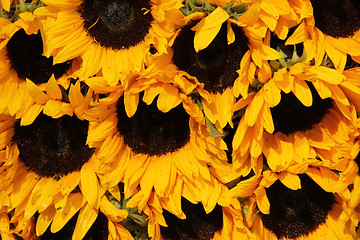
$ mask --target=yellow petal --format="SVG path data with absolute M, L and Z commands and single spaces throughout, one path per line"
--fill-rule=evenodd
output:
M 286 172 L 281 172 L 278 176 L 280 181 L 287 187 L 293 190 L 297 190 L 301 188 L 301 183 L 300 178 L 296 175 Z
M 354 85 L 349 82 L 344 82 L 339 85 L 339 86 L 343 92 L 346 96 L 356 108 L 359 112 L 360 110 L 360 99 L 359 101 L 360 95 L 360 88 Z
M 43 111 L 43 113 L 54 118 L 58 118 L 66 114 L 70 116 L 74 115 L 73 114 L 73 108 L 67 103 L 59 101 L 49 100 L 45 105 Z
M 265 84 L 261 90 L 263 93 L 265 101 L 269 104 L 269 107 L 273 107 L 279 104 L 279 103 L 281 99 L 281 92 L 273 80 L 270 80 L 269 82 Z
M 339 189 L 338 190 L 336 186 L 338 186 L 337 182 L 339 182 L 339 180 L 335 173 L 333 172 L 329 169 L 321 167 L 320 169 L 313 168 L 309 168 L 306 174 L 310 176 L 318 185 L 326 191 L 329 192 L 338 192 L 344 190 L 345 186 L 344 185 Z
M 263 110 L 263 114 L 261 119 L 265 130 L 269 133 L 273 133 L 274 131 L 274 125 L 272 115 L 269 107 L 264 107 Z
M 260 16 L 260 18 L 268 27 L 271 31 L 272 33 L 275 29 L 277 24 L 277 20 L 274 16 L 274 13 L 268 13 L 264 11 Z M 264 3 L 264 1 L 261 2 Z
M 237 111 L 247 106 L 248 104 L 252 102 L 255 96 L 255 93 L 250 93 L 247 98 L 242 98 L 237 102 L 234 104 L 233 108 L 233 112 Z
M 58 208 L 52 224 L 50 229 L 53 233 L 58 231 L 64 227 L 65 225 L 85 203 L 84 198 L 81 193 L 76 193 L 70 195 L 64 207 L 60 209 Z
M 359 46 L 360 44 L 358 40 L 359 39 L 359 35 L 358 33 L 354 33 L 356 34 L 351 38 L 339 38 L 337 39 L 330 36 L 325 36 L 326 41 L 330 41 L 337 50 L 339 53 L 340 51 L 348 54 L 352 56 L 359 56 L 360 54 Z
M 114 223 L 115 228 L 116 232 L 116 238 L 113 240 L 122 239 L 133 239 L 133 237 L 129 231 L 122 225 L 120 224 Z
M 228 45 L 232 44 L 235 40 L 235 34 L 231 26 L 231 22 L 227 22 L 227 41 Z
M 267 197 L 266 192 L 264 187 L 260 187 L 253 192 L 257 195 L 256 199 L 257 205 L 260 211 L 265 214 L 269 214 L 270 212 L 270 203 Z
M 232 147 L 233 145 L 233 149 L 238 149 L 240 145 L 243 141 L 248 128 L 247 124 L 245 122 L 243 117 L 240 121 L 240 122 L 237 129 L 236 130 L 233 140 Z
M 101 66 L 101 57 L 103 53 L 103 48 L 98 47 L 95 42 L 94 44 L 89 45 L 89 49 L 82 54 L 82 62 L 83 68 L 80 70 L 84 71 L 82 75 L 81 73 L 80 76 L 90 77 L 91 76 L 95 75 L 100 70 Z
M 6 12 L 10 12 L 10 7 L 11 3 L 10 0 L 2 0 L 1 3 L 3 8 Z
M 80 85 L 80 81 L 77 81 L 75 85 L 71 84 L 70 87 L 69 94 L 69 98 L 70 104 L 74 107 L 72 108 L 77 108 L 83 104 L 84 100 L 84 98 L 82 94 L 81 95 Z
M 347 97 L 339 87 L 335 85 L 330 85 L 329 87 L 332 93 L 333 98 L 336 99 L 344 105 L 350 105 L 349 101 L 348 101 Z
M 77 0 L 51 0 L 50 2 L 50 6 L 51 5 L 61 8 L 64 8 L 77 6 L 81 4 L 81 1 Z M 49 3 L 49 0 L 43 0 L 44 3 L 48 5 Z
M 258 139 L 253 139 L 252 143 L 251 141 L 250 153 L 253 158 L 255 158 L 260 157 L 258 156 L 262 153 L 263 145 L 263 141 L 262 139 L 256 140 Z
M 127 91 L 125 91 L 124 95 L 124 99 L 125 109 L 128 116 L 128 117 L 132 117 L 135 113 L 136 112 L 139 100 L 139 94 L 132 94 Z
M 252 26 L 258 19 L 260 15 L 261 10 L 260 5 L 260 1 L 256 1 L 255 3 L 251 5 L 243 15 L 239 17 L 238 22 L 242 25 L 247 25 Z
M 228 13 L 222 8 L 221 7 L 217 7 L 213 12 L 206 17 L 202 19 L 199 23 L 194 26 L 191 30 L 196 31 L 195 33 L 194 42 L 194 48 L 196 52 L 206 48 L 213 40 L 216 36 L 220 30 L 222 25 L 229 17 Z
M 71 39 L 76 39 L 69 44 L 65 45 L 57 54 L 54 58 L 53 62 L 54 64 L 66 62 L 68 60 L 73 59 L 80 55 L 88 49 L 90 45 L 92 40 L 85 34 L 79 34 L 79 35 Z
M 100 93 L 104 93 L 111 92 L 120 88 L 120 86 L 110 86 L 104 77 L 93 77 L 86 79 L 85 82 L 89 87 L 95 91 Z M 78 83 L 79 81 L 75 82 Z M 76 87 L 78 88 L 77 85 Z
M 61 100 L 62 98 L 62 94 L 60 89 L 55 79 L 54 75 L 52 75 L 46 85 L 46 89 L 47 95 L 51 97 L 52 99 L 57 100 Z
M 239 183 L 228 192 L 225 193 L 225 195 L 230 195 L 233 197 L 240 197 L 251 196 L 254 192 L 260 182 L 261 179 L 256 177 L 252 177 L 249 179 L 244 180 Z
M 118 185 L 115 185 L 115 186 L 108 189 L 108 190 L 114 198 L 120 202 L 121 200 L 121 193 Z
M 220 124 L 221 129 L 225 127 L 228 122 L 229 122 L 230 126 L 233 127 L 232 120 L 232 110 L 235 100 L 236 100 L 234 96 L 233 97 L 233 92 L 231 88 L 227 88 L 222 94 L 218 93 L 216 95 L 215 106 L 216 104 L 216 109 L 218 113 L 218 120 Z
M 299 80 L 295 80 L 294 83 L 294 88 L 293 92 L 294 94 L 299 100 L 303 105 L 308 107 L 311 106 L 313 101 L 312 94 L 308 86 L 305 81 Z
M 33 122 L 43 109 L 45 105 L 35 104 L 29 108 L 25 115 L 21 118 L 20 123 L 21 126 L 28 125 L 29 125 Z
M 259 113 L 261 108 L 262 108 L 264 101 L 262 94 L 256 94 L 253 100 L 250 104 L 246 110 L 245 115 L 245 119 L 248 125 L 249 126 L 253 126 L 258 118 Z
M 42 194 L 40 193 L 39 192 L 40 196 L 37 202 L 38 206 L 38 211 L 41 212 L 42 212 L 52 203 L 53 199 L 53 195 L 54 195 L 58 192 L 59 184 L 57 184 L 55 180 L 51 178 L 45 178 L 45 182 L 44 180 L 41 187 Z M 43 179 L 39 180 L 42 181 L 42 180 Z
M 298 43 L 305 42 L 305 41 L 308 37 L 307 29 L 306 31 L 304 20 L 296 29 L 292 35 L 288 38 L 285 44 L 286 45 L 294 45 Z
M 344 116 L 345 117 L 350 120 L 351 120 L 351 117 L 352 115 L 350 111 L 350 106 L 342 104 L 341 102 L 336 99 L 334 99 L 334 101 L 336 105 Z
M 12 193 L 10 196 L 11 203 L 13 208 L 17 207 L 20 204 L 27 198 L 29 197 L 29 195 L 37 182 L 39 177 L 34 173 L 32 172 L 26 173 L 27 170 L 24 167 L 21 174 L 21 171 L 18 177 L 17 177 L 16 181 L 13 186 Z
M 176 169 L 173 165 L 171 160 L 167 158 L 160 158 L 162 159 L 158 159 L 158 161 L 159 165 L 154 169 L 156 171 L 152 171 L 148 170 L 148 172 L 156 172 L 156 176 L 157 176 L 155 179 L 154 186 L 156 193 L 161 197 L 162 197 L 166 198 L 174 186 L 176 174 Z
M 309 143 L 306 137 L 302 134 L 298 133 L 299 134 L 294 134 L 294 146 L 295 152 L 296 152 L 300 155 L 304 157 L 304 159 L 306 159 L 308 158 L 310 149 L 309 148 Z
M 101 65 L 102 63 L 102 72 L 104 77 L 108 83 L 109 85 L 114 86 L 119 82 L 120 76 L 120 72 L 125 72 L 123 71 L 119 71 L 118 68 L 117 64 L 119 64 L 119 66 L 122 66 L 120 61 L 116 61 L 115 59 L 117 54 L 117 52 L 106 50 L 103 55 Z M 127 74 L 128 70 L 126 70 Z
M 335 46 L 332 45 L 331 41 L 325 41 L 325 50 L 327 54 L 332 61 L 336 69 L 338 69 L 343 70 L 345 67 L 347 59 L 347 54 L 338 50 Z
M 62 194 L 65 195 L 70 192 L 79 184 L 80 180 L 80 172 L 76 171 L 77 172 L 72 172 L 72 173 L 62 177 L 61 180 L 62 184 L 61 189 L 60 188 Z
M 190 155 L 190 158 L 189 160 L 187 154 L 191 154 L 185 151 L 184 150 L 183 155 L 176 154 L 173 157 L 173 162 L 181 173 L 187 177 L 187 178 L 192 179 L 194 175 L 198 175 L 198 171 L 197 167 L 192 159 L 191 158 L 194 156 Z M 182 156 L 186 154 L 186 159 L 183 159 L 184 157 Z M 182 158 L 183 160 L 181 160 Z
M 96 219 L 98 214 L 98 209 L 93 208 L 90 204 L 85 204 L 85 205 L 80 211 L 76 224 L 73 234 L 72 239 L 75 240 L 79 239 L 83 239 L 86 234 Z
M 276 80 L 276 86 L 282 90 L 283 92 L 288 93 L 292 90 L 293 90 L 294 84 L 294 79 L 293 75 L 289 74 L 289 73 L 286 68 L 283 68 L 275 72 L 273 78 L 275 82 Z
M 91 165 L 87 163 L 85 163 L 82 168 L 80 172 L 81 174 L 81 180 L 79 185 L 82 192 L 85 198 L 91 207 L 98 208 L 99 208 L 100 200 L 100 192 L 98 180 L 97 176 L 93 169 L 89 166 Z
M 157 102 L 157 106 L 159 109 L 160 110 L 165 113 L 174 108 L 181 103 L 181 98 L 180 100 L 178 89 L 171 85 L 164 85 L 166 84 L 163 85 L 164 91 L 160 92 L 159 98 L 158 98 Z
M 40 213 L 38 219 L 36 223 L 36 234 L 39 236 L 43 234 L 49 226 L 51 223 L 55 215 L 56 211 L 54 207 L 52 206 L 51 206 L 44 211 Z
M 149 88 L 144 91 L 143 99 L 142 100 L 148 105 L 150 105 L 156 97 L 157 96 L 158 96 L 163 89 L 162 90 L 161 84 L 154 84 Z
M 108 200 L 106 196 L 103 196 L 101 199 L 100 208 L 102 213 L 104 213 L 111 221 L 115 222 L 119 222 L 127 218 L 128 214 L 128 213 L 126 210 L 122 209 L 118 209 Z
M 267 46 L 262 44 L 260 45 L 259 46 L 259 50 L 262 56 L 262 59 L 269 60 L 275 60 L 281 58 L 281 55 L 274 49 L 269 46 Z
M 94 144 L 94 142 L 101 142 L 105 140 L 109 135 L 110 134 L 115 131 L 116 127 L 117 119 L 116 114 L 112 114 L 114 115 L 111 115 L 107 118 L 102 121 L 102 122 L 98 124 L 97 123 L 95 128 L 88 128 L 90 129 L 88 133 L 88 139 L 87 141 L 92 144 Z
M 322 99 L 329 98 L 330 98 L 332 94 L 331 91 L 328 86 L 330 84 L 325 83 L 321 80 L 317 80 L 312 82 L 317 91 L 319 95 Z
M 303 42 L 304 46 L 304 50 L 306 53 L 306 59 L 303 61 L 309 62 L 316 57 L 317 46 L 316 41 L 306 40 L 308 41 Z
M 311 75 L 308 77 L 316 78 L 320 79 L 331 84 L 339 85 L 342 81 L 346 79 L 346 77 L 342 74 L 334 69 L 329 68 L 327 67 L 321 66 L 315 67 L 317 66 L 313 67 L 309 67 L 308 69 L 308 73 Z
M 34 101 L 41 104 L 45 104 L 49 99 L 50 101 L 50 97 L 45 94 L 41 89 L 34 84 L 31 80 L 27 79 L 26 78 L 26 82 L 27 88 L 31 97 L 32 97 Z
M 139 183 L 139 180 L 146 170 L 150 162 L 148 158 L 150 158 L 148 156 L 140 154 L 136 154 L 138 155 L 133 156 L 130 163 L 128 168 L 125 174 L 124 181 L 128 183 L 125 187 L 125 195 L 127 190 L 131 193 L 130 189 L 132 189 L 136 188 Z M 130 188 L 126 188 L 127 185 Z

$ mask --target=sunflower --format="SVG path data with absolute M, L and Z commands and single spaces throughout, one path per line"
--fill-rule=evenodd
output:
M 109 1 L 105 2 L 89 0 L 72 0 L 65 3 L 51 0 L 44 1 L 47 6 L 43 8 L 38 8 L 34 13 L 42 19 L 45 35 L 49 40 L 47 45 L 45 54 L 54 56 L 54 63 L 61 63 L 80 56 L 82 60 L 82 77 L 86 78 L 95 74 L 101 70 L 103 75 L 111 85 L 116 85 L 119 79 L 124 79 L 124 75 L 133 72 L 139 72 L 144 69 L 144 63 L 147 56 L 152 45 L 160 55 L 165 51 L 168 40 L 173 35 L 173 31 L 166 23 L 164 17 L 165 12 L 174 8 L 178 8 L 182 5 L 177 1 L 172 0 L 168 1 L 157 1 L 143 0 L 135 2 L 133 1 Z
M 131 82 L 126 89 L 120 86 L 104 98 L 100 98 L 98 104 L 86 112 L 85 116 L 90 122 L 88 145 L 100 148 L 98 157 L 102 160 L 98 173 L 102 184 L 112 190 L 121 180 L 125 185 L 124 189 L 126 198 L 132 197 L 128 204 L 139 208 L 140 212 L 148 202 L 153 190 L 157 198 L 172 199 L 179 195 L 176 189 L 182 185 L 179 181 L 189 185 L 187 191 L 194 192 L 213 184 L 209 167 L 222 168 L 227 162 L 225 151 L 226 147 L 221 138 L 215 138 L 211 137 L 200 108 L 187 96 L 186 92 L 192 92 L 191 88 L 181 88 L 182 85 L 173 84 L 162 82 L 155 78 L 143 78 L 139 76 L 132 76 Z M 221 193 L 220 188 L 216 187 L 210 194 L 203 194 L 203 201 L 206 209 L 212 209 L 216 203 L 216 199 Z M 96 92 L 96 88 L 108 84 L 104 78 L 97 77 L 88 79 L 86 83 Z M 113 86 L 108 86 L 109 91 Z
M 281 57 L 274 49 L 267 46 L 266 40 L 259 36 L 255 28 L 245 28 L 241 27 L 241 22 L 234 19 L 234 15 L 239 14 L 236 12 L 232 12 L 236 5 L 231 7 L 232 2 L 224 6 L 213 6 L 206 2 L 201 8 L 196 8 L 189 3 L 180 11 L 184 14 L 178 14 L 176 18 L 169 19 L 179 28 L 175 40 L 171 45 L 170 54 L 164 58 L 169 57 L 161 63 L 157 65 L 160 71 L 165 71 L 164 77 L 172 79 L 178 78 L 184 81 L 192 83 L 197 90 L 193 92 L 192 96 L 201 107 L 209 123 L 214 124 L 217 130 L 222 134 L 222 129 L 228 124 L 232 125 L 232 110 L 236 97 L 240 94 L 246 91 L 248 86 L 254 79 L 254 75 L 257 67 L 263 71 L 270 70 L 267 62 Z M 199 9 L 204 9 L 204 12 L 195 12 Z
M 140 191 L 130 199 L 127 205 L 130 207 L 139 206 L 138 210 L 144 212 L 148 218 L 148 235 L 154 239 L 188 239 L 218 239 L 237 239 L 240 237 L 246 239 L 250 239 L 251 232 L 245 227 L 241 213 L 241 208 L 238 200 L 234 199 L 223 199 L 223 195 L 228 191 L 227 187 L 212 176 L 210 183 L 206 183 L 199 189 L 188 181 L 186 182 L 179 178 L 177 179 L 173 194 L 166 198 L 160 197 L 153 191 L 148 201 L 143 203 L 144 192 Z M 221 194 L 212 195 L 214 192 L 218 192 L 221 188 Z
M 20 19 L 12 23 L 6 19 L 0 18 L 2 26 L 0 33 L 1 37 L 0 56 L 1 61 L 0 66 L 0 113 L 9 113 L 17 118 L 29 119 L 29 115 L 36 115 L 32 117 L 32 121 L 36 116 L 45 106 L 40 107 L 39 103 L 44 104 L 50 100 L 59 100 L 62 98 L 60 89 L 58 83 L 66 88 L 69 84 L 69 79 L 74 76 L 76 61 L 70 67 L 70 62 L 53 65 L 52 57 L 48 58 L 42 56 L 43 50 L 43 46 L 42 37 L 39 30 L 39 23 L 37 18 L 29 12 L 19 14 Z M 34 95 L 33 89 L 40 87 L 41 93 L 36 91 L 36 95 L 42 99 L 33 99 Z M 48 97 L 42 92 L 46 88 Z M 46 107 L 52 109 L 53 106 Z
M 24 215 L 24 221 L 28 220 L 38 212 L 36 224 L 36 234 L 40 237 L 51 224 L 50 231 L 54 233 L 60 230 L 79 211 L 73 236 L 75 238 L 82 238 L 94 222 L 102 205 L 101 198 L 107 190 L 100 185 L 95 171 L 98 164 L 97 152 L 90 148 L 86 144 L 88 129 L 88 122 L 75 116 L 63 115 L 61 106 L 54 104 L 52 108 L 59 107 L 49 112 L 55 115 L 36 114 L 33 122 L 28 125 L 21 125 L 20 121 L 11 116 L 4 115 L 1 130 L 1 150 L 1 180 L 2 184 L 1 189 L 2 193 L 0 201 L 3 211 L 9 213 L 15 210 L 14 217 Z M 74 92 L 69 94 L 69 98 L 76 98 Z M 81 103 L 81 99 L 77 99 L 76 103 Z M 76 111 L 72 108 L 71 113 Z
M 349 212 L 349 199 L 350 193 L 348 186 L 354 183 L 341 181 L 338 175 L 333 171 L 325 167 L 319 166 L 314 158 L 314 165 L 306 164 L 294 165 L 282 172 L 274 172 L 267 170 L 260 175 L 253 177 L 259 184 L 249 199 L 250 203 L 242 205 L 247 209 L 246 224 L 253 232 L 254 239 L 322 239 L 326 238 L 333 239 L 356 239 L 356 235 L 355 228 L 358 224 L 354 218 L 354 213 Z M 243 196 L 245 183 L 240 182 L 237 186 L 230 190 L 232 196 Z
M 287 44 L 296 44 L 302 42 L 304 43 L 305 50 L 309 56 L 314 57 L 316 65 L 320 65 L 325 54 L 330 58 L 335 68 L 340 70 L 344 70 L 348 55 L 356 57 L 360 55 L 359 29 L 360 29 L 360 5 L 355 1 L 348 0 L 344 1 L 336 1 L 329 3 L 324 0 L 303 0 L 299 2 L 297 10 L 301 18 L 302 22 L 296 29 L 292 35 L 287 41 Z
M 246 106 L 245 112 L 238 125 L 233 141 L 233 155 L 234 165 L 238 168 L 257 158 L 263 153 L 271 170 L 282 171 L 294 161 L 299 163 L 308 157 L 315 158 L 317 153 L 321 158 L 321 152 L 351 141 L 348 135 L 356 123 L 356 107 L 358 107 L 359 89 L 352 81 L 347 81 L 346 76 L 329 67 L 312 65 L 310 61 L 306 61 L 304 56 L 298 57 L 294 50 L 292 57 L 285 60 L 274 61 L 270 63 L 275 71 L 270 79 L 256 92 L 249 94 L 247 98 L 240 99 L 235 106 L 236 110 L 242 109 Z M 262 170 L 252 165 L 253 171 L 258 172 Z
M 229 210 L 224 208 L 217 204 L 214 209 L 210 213 L 206 213 L 201 203 L 194 204 L 190 202 L 184 198 L 182 198 L 181 205 L 183 211 L 186 218 L 185 219 L 181 219 L 166 210 L 165 209 L 163 213 L 167 226 L 160 226 L 160 230 L 161 234 L 164 239 L 221 239 L 220 231 L 224 226 L 224 218 Z M 234 227 L 232 225 L 235 223 L 231 222 L 230 226 L 231 226 L 232 231 Z M 230 216 L 227 218 L 231 218 L 231 214 Z M 228 232 L 228 238 L 230 235 Z

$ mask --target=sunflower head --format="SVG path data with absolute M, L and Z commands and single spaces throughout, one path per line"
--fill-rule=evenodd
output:
M 150 12 L 152 6 L 150 0 L 140 0 L 136 1 L 126 0 L 108 0 L 104 1 L 94 0 L 84 0 L 80 6 L 79 11 L 81 17 L 84 21 L 84 29 L 92 38 L 102 46 L 116 50 L 123 49 L 127 49 L 134 46 L 143 41 L 145 37 L 148 33 L 152 23 L 153 17 Z
M 176 216 L 165 210 L 163 214 L 167 223 L 168 227 L 161 227 L 161 233 L 164 238 L 168 240 L 209 240 L 213 238 L 215 232 L 219 231 L 222 227 L 223 224 L 222 207 L 218 205 L 214 208 L 212 212 L 206 214 L 203 207 L 201 203 L 193 204 L 186 200 L 187 199 L 182 198 L 182 208 L 186 216 L 186 219 L 180 219 L 176 217 Z
M 272 185 L 265 190 L 270 203 L 270 214 L 264 214 L 260 212 L 260 215 L 265 228 L 273 232 L 279 239 L 284 238 L 295 239 L 302 236 L 305 236 L 314 231 L 322 224 L 326 221 L 328 214 L 332 209 L 335 199 L 333 194 L 325 191 L 319 186 L 309 177 L 304 174 L 299 175 L 301 182 L 301 189 L 296 190 L 292 190 L 286 187 L 278 180 Z
M 315 21 L 315 26 L 321 30 L 324 34 L 329 35 L 335 38 L 341 37 L 346 38 L 350 37 L 354 35 L 356 31 L 360 29 L 360 5 L 359 1 L 355 0 L 310 0 L 313 7 L 313 14 Z
M 124 138 L 124 142 L 136 153 L 146 154 L 151 156 L 155 155 L 160 156 L 164 154 L 174 152 L 184 146 L 190 139 L 189 115 L 187 113 L 181 105 L 178 106 L 165 113 L 159 110 L 156 105 L 156 101 L 154 101 L 149 105 L 140 100 L 135 114 L 129 118 L 125 110 L 124 99 L 122 96 L 117 103 L 117 110 L 118 122 L 117 127 L 119 132 Z
M 204 89 L 213 93 L 222 92 L 227 88 L 232 87 L 238 75 L 237 70 L 239 69 L 242 56 L 248 51 L 248 40 L 244 33 L 243 29 L 235 24 L 223 23 L 219 32 L 210 44 L 204 49 L 197 52 L 194 48 L 194 39 L 195 33 L 192 29 L 199 21 L 193 21 L 183 27 L 173 43 L 172 48 L 174 52 L 172 60 L 175 65 L 181 70 L 197 78 L 199 82 L 204 83 Z M 228 33 L 228 24 L 230 24 L 236 40 L 232 43 L 228 45 L 227 31 Z
M 275 132 L 280 132 L 287 135 L 293 134 L 297 131 L 302 131 L 304 132 L 310 130 L 323 119 L 333 105 L 333 102 L 331 98 L 323 99 L 321 98 L 313 86 L 311 82 L 306 82 L 309 87 L 311 91 L 313 100 L 312 105 L 308 107 L 303 105 L 298 99 L 292 92 L 288 93 L 281 92 L 281 100 L 279 104 L 271 109 L 271 113 L 274 121 Z
M 25 80 L 26 78 L 31 79 L 34 83 L 39 84 L 47 82 L 53 73 L 55 76 L 55 78 L 59 78 L 69 69 L 71 61 L 59 64 L 53 65 L 53 57 L 46 58 L 48 57 L 43 56 L 43 44 L 41 35 L 39 30 L 36 34 L 28 35 L 22 28 L 16 32 L 14 34 L 8 42 L 6 46 L 6 53 L 7 57 L 10 62 L 11 67 L 17 74 L 20 79 Z
M 88 126 L 88 122 L 79 120 L 75 117 L 65 116 L 55 119 L 42 114 L 30 125 L 21 127 L 18 121 L 15 125 L 15 132 L 13 140 L 17 145 L 20 151 L 19 159 L 33 171 L 43 177 L 52 177 L 58 175 L 65 175 L 71 172 L 80 170 L 83 164 L 89 160 L 94 150 L 89 148 L 86 145 Z

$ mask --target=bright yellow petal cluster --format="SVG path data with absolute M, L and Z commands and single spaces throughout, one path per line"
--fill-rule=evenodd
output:
M 195 233 L 195 238 L 208 239 L 358 239 L 360 235 L 360 127 L 360 8 L 351 1 L 333 1 L 337 11 L 325 0 L 148 0 L 129 1 L 57 0 L 0 0 L 0 239 L 35 239 L 52 234 L 57 237 L 72 223 L 72 239 L 83 239 L 96 232 L 105 234 L 107 239 L 165 239 L 164 229 L 168 228 L 180 237 Z M 86 146 L 92 154 L 76 171 L 45 176 L 31 168 L 17 138 L 19 129 L 33 126 L 43 115 L 58 120 L 69 117 L 88 123 L 88 128 L 84 131 Z M 318 189 L 333 197 L 330 208 L 323 210 L 326 219 L 304 234 L 290 233 L 283 235 L 270 226 L 268 219 L 275 215 L 272 190 L 280 184 L 289 194 L 277 193 L 290 205 L 285 210 L 307 224 L 293 207 L 291 198 L 305 191 L 304 178 L 310 179 Z M 80 135 L 73 126 L 65 126 L 76 133 L 70 137 L 60 129 L 44 127 L 32 131 L 33 138 L 39 139 L 46 132 L 54 138 L 42 141 L 35 153 L 52 155 L 56 166 L 56 158 L 66 152 L 69 139 L 81 139 Z M 192 223 L 197 213 L 189 212 L 183 200 L 202 206 L 205 217 L 221 207 L 220 229 L 208 222 Z M 32 45 L 40 48 L 38 55 L 23 47 L 36 34 L 42 39 Z M 168 218 L 168 213 L 188 225 L 184 232 Z M 172 113 L 179 108 L 188 120 L 171 119 Z M 202 230 L 196 224 L 215 230 L 200 237 Z M 157 136 L 170 138 L 159 146 Z M 142 34 L 143 38 L 132 41 L 127 36 L 135 37 Z M 15 38 L 21 32 L 26 37 L 20 41 Z M 105 227 L 100 231 L 93 230 L 101 225 Z M 174 147 L 172 142 L 183 141 Z M 304 204 L 311 200 L 305 196 Z M 277 227 L 285 223 L 274 222 Z M 32 61 L 39 62 L 37 69 Z M 72 156 L 80 156 L 80 150 Z M 99 224 L 101 218 L 107 219 Z

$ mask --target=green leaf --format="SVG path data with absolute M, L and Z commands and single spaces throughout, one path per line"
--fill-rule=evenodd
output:
M 231 7 L 230 10 L 235 13 L 243 15 L 247 10 L 248 8 L 248 4 L 246 3 L 241 3 L 237 4 Z
M 225 135 L 221 133 L 216 129 L 216 128 L 214 124 L 205 116 L 205 120 L 207 125 L 208 125 L 210 131 L 210 135 L 213 137 L 222 137 Z

